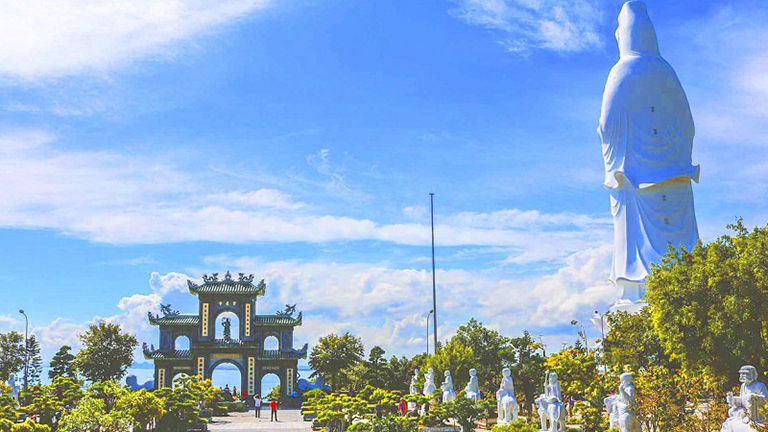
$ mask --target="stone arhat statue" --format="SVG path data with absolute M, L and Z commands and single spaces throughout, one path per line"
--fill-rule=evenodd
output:
M 635 399 L 635 389 L 633 383 L 633 375 L 629 373 L 623 373 L 620 377 L 620 382 L 618 394 L 615 400 L 615 406 L 618 425 L 621 432 L 641 432 L 641 426 L 634 413 Z
M 541 431 L 558 432 L 564 432 L 566 424 L 566 411 L 563 403 L 560 384 L 556 373 L 548 371 L 545 376 L 544 387 L 544 393 L 535 400 L 540 418 L 541 426 Z
M 740 390 L 739 396 L 736 396 L 729 392 L 726 399 L 730 407 L 728 412 L 729 418 L 724 422 L 721 432 L 742 432 L 755 431 L 754 425 L 763 425 L 765 420 L 760 412 L 760 408 L 765 404 L 768 399 L 768 391 L 763 383 L 757 380 L 758 376 L 756 367 L 749 365 L 745 365 L 740 368 L 739 373 L 739 379 L 742 384 Z
M 502 371 L 502 378 L 499 389 L 496 393 L 497 405 L 497 411 L 498 415 L 497 424 L 503 425 L 517 420 L 519 407 L 515 394 L 513 380 L 511 376 L 511 372 L 509 368 L 504 368 Z
M 436 386 L 434 382 L 434 370 L 430 367 L 425 375 L 425 383 L 423 389 L 423 395 L 431 399 L 433 394 L 436 389 Z
M 417 382 L 418 378 L 419 372 L 418 368 L 416 368 L 410 382 L 409 391 L 410 395 L 414 395 L 418 394 Z
M 477 376 L 477 372 L 474 368 L 469 370 L 470 379 L 465 389 L 465 397 L 476 401 L 480 401 L 479 386 Z
M 444 381 L 441 386 L 442 392 L 442 402 L 449 402 L 455 399 L 456 396 L 454 391 L 452 379 L 450 371 L 446 370 L 444 374 Z

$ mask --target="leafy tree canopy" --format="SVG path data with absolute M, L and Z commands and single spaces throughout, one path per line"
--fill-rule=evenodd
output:
M 670 249 L 659 265 L 654 266 L 647 284 L 648 297 L 653 325 L 665 350 L 689 372 L 703 372 L 708 375 L 726 378 L 734 385 L 737 381 L 737 369 L 744 364 L 753 364 L 764 372 L 768 366 L 768 315 L 765 311 L 768 300 L 768 226 L 747 231 L 740 220 L 729 226 L 735 235 L 725 235 L 706 245 L 700 243 L 691 251 Z
M 95 383 L 121 379 L 133 360 L 133 352 L 139 343 L 134 335 L 124 333 L 119 325 L 101 322 L 90 326 L 86 333 L 79 336 L 83 346 L 76 356 L 77 367 L 88 380 Z
M 0 333 L 0 382 L 7 382 L 11 375 L 20 371 L 24 364 L 25 357 L 24 336 L 18 332 L 13 331 L 6 333 Z
M 313 376 L 317 374 L 322 375 L 334 390 L 339 390 L 346 384 L 346 380 L 343 376 L 342 371 L 358 363 L 362 360 L 364 353 L 364 349 L 361 339 L 347 332 L 340 336 L 336 334 L 330 334 L 320 338 L 318 342 L 312 350 L 309 359 L 309 365 L 314 371 Z

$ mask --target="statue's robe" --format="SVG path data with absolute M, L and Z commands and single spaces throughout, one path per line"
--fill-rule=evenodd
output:
M 700 166 L 694 166 L 691 159 L 694 126 L 690 108 L 684 91 L 672 67 L 660 56 L 655 32 L 643 4 L 639 2 L 627 2 L 622 9 L 616 34 L 620 52 L 620 59 L 610 72 L 605 89 L 598 132 L 601 140 L 605 165 L 605 186 L 610 193 L 615 232 L 613 262 L 609 279 L 620 286 L 627 283 L 643 284 L 648 275 L 651 263 L 658 263 L 670 244 L 675 247 L 693 248 L 699 238 L 694 208 L 691 180 L 698 182 Z
M 476 376 L 471 376 L 469 382 L 465 388 L 465 396 L 476 401 L 480 399 L 479 394 L 479 385 L 478 380 Z
M 743 407 L 743 411 L 737 410 L 738 415 L 728 418 L 722 427 L 721 432 L 747 432 L 757 430 L 752 427 L 752 423 L 763 424 L 765 420 L 760 412 L 760 408 L 765 404 L 768 399 L 768 390 L 763 382 L 755 381 L 748 384 L 744 382 L 741 386 L 738 398 L 741 407 Z

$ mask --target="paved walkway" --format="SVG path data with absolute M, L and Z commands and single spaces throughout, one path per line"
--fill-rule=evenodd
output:
M 216 431 L 239 432 L 256 431 L 300 432 L 306 432 L 311 431 L 311 422 L 304 422 L 301 417 L 299 409 L 281 409 L 278 414 L 279 422 L 269 422 L 270 412 L 268 407 L 267 409 L 262 409 L 261 418 L 255 418 L 253 410 L 243 413 L 230 413 L 230 415 L 225 417 L 214 417 L 213 422 L 209 424 L 209 431 Z

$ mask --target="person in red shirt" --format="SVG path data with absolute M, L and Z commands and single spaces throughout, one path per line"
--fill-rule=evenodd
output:
M 276 400 L 272 400 L 269 405 L 271 410 L 271 420 L 269 421 L 279 421 L 277 415 L 278 408 L 278 404 Z

